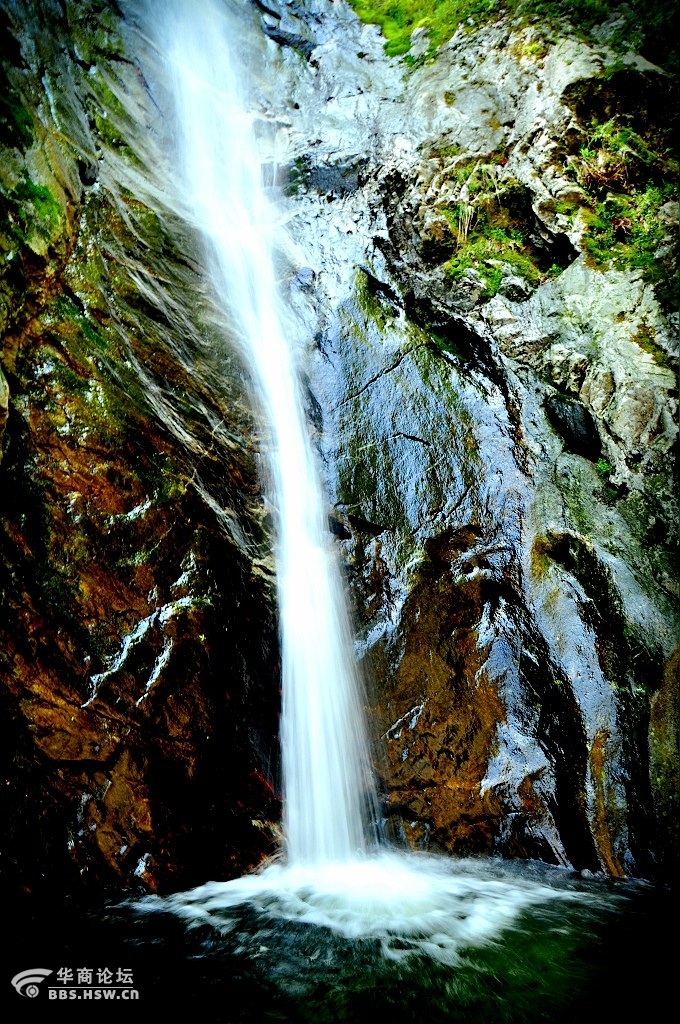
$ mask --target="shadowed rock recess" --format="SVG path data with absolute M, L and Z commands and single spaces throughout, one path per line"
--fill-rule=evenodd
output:
M 564 17 L 547 21 L 516 4 L 498 5 L 493 21 L 463 22 L 437 50 L 418 29 L 406 57 L 388 57 L 380 31 L 338 0 L 242 5 L 255 30 L 250 86 L 265 163 L 276 167 L 291 243 L 282 261 L 282 286 L 307 330 L 306 375 L 309 412 L 351 600 L 389 837 L 422 849 L 533 858 L 609 875 L 667 880 L 680 868 L 677 510 L 678 160 L 672 145 L 677 92 L 672 71 L 622 43 L 615 13 L 583 35 Z M 256 468 L 263 432 L 208 279 L 203 250 L 184 215 L 161 139 L 167 135 L 153 62 L 136 30 L 136 3 L 19 1 L 2 10 L 0 278 L 0 506 L 0 732 L 3 881 L 10 897 L 168 890 L 246 871 L 275 850 L 278 831 L 278 650 L 269 523 Z

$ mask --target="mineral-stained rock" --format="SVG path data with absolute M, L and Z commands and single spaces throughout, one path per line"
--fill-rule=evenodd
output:
M 677 869 L 680 846 L 679 823 L 680 783 L 680 733 L 677 728 L 680 717 L 680 657 L 677 651 L 668 660 L 664 672 L 663 683 L 652 699 L 649 737 L 651 752 L 651 782 L 657 805 L 660 831 L 660 856 L 667 876 L 671 878 Z
M 0 696 L 3 712 L 3 877 L 11 891 L 58 899 L 88 890 L 160 889 L 237 874 L 273 851 L 272 823 L 276 821 L 277 643 L 263 517 L 250 440 L 251 418 L 237 368 L 213 316 L 202 273 L 171 209 L 153 208 L 125 177 L 146 163 L 146 184 L 161 167 L 150 160 L 144 130 L 153 104 L 136 68 L 127 61 L 116 8 L 27 4 L 3 14 L 3 28 L 12 42 L 7 72 L 16 122 L 6 124 L 2 187 L 7 214 L 0 227 L 3 251 L 13 254 L 2 292 L 8 300 L 0 379 L 0 429 L 3 435 L 0 549 L 1 593 Z
M 4 434 L 7 421 L 9 405 L 9 386 L 5 377 L 0 369 L 0 462 L 2 453 L 2 443 L 4 439 Z

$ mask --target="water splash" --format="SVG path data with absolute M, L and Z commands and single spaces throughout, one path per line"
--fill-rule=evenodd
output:
M 376 802 L 358 677 L 342 585 L 327 525 L 327 517 L 300 392 L 298 360 L 306 339 L 280 299 L 276 272 L 277 214 L 264 186 L 253 118 L 242 92 L 237 56 L 242 40 L 243 5 L 206 0 L 198 5 L 177 0 L 164 9 L 163 25 L 154 30 L 172 78 L 179 161 L 186 201 L 208 248 L 211 275 L 252 380 L 254 397 L 269 431 L 268 497 L 274 511 L 276 532 L 276 565 L 282 665 L 282 714 L 281 737 L 284 790 L 284 828 L 286 856 L 290 865 L 345 861 L 365 853 L 374 841 Z
M 239 927 L 244 907 L 254 915 L 251 953 L 256 949 L 264 928 L 303 925 L 346 939 L 373 942 L 382 957 L 393 962 L 422 958 L 455 968 L 463 951 L 492 943 L 517 926 L 523 913 L 564 915 L 572 906 L 581 917 L 615 908 L 624 898 L 581 881 L 575 872 L 570 875 L 545 868 L 523 874 L 517 866 L 500 860 L 448 859 L 422 854 L 386 852 L 354 861 L 292 867 L 270 864 L 261 872 L 226 882 L 213 882 L 164 898 L 150 896 L 136 904 L 137 913 L 173 912 L 191 927 L 207 926 L 226 937 Z

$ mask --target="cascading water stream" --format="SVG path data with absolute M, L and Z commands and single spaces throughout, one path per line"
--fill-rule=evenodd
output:
M 276 212 L 262 188 L 262 169 L 253 127 L 239 87 L 240 70 L 236 57 L 239 35 L 238 3 L 172 4 L 164 24 L 164 43 L 173 78 L 179 154 L 189 205 L 208 244 L 210 265 L 216 291 L 234 328 L 253 382 L 255 398 L 270 432 L 269 498 L 275 510 L 277 579 L 282 665 L 282 755 L 284 786 L 284 833 L 288 864 L 345 861 L 365 852 L 373 840 L 376 805 L 358 679 L 342 587 L 332 548 L 314 457 L 306 425 L 298 377 L 297 352 L 305 342 L 280 300 L 275 270 Z
M 212 281 L 249 373 L 268 439 L 268 496 L 274 511 L 283 687 L 282 741 L 285 859 L 272 861 L 256 873 L 163 897 L 150 896 L 134 903 L 133 912 L 148 919 L 169 913 L 193 926 L 208 925 L 239 958 L 245 952 L 269 975 L 278 974 L 283 988 L 300 991 L 299 965 L 303 960 L 315 989 L 315 959 L 334 976 L 340 962 L 351 975 L 354 956 L 368 958 L 360 969 L 388 973 L 392 964 L 425 958 L 438 969 L 464 968 L 468 949 L 484 950 L 510 931 L 523 937 L 528 913 L 534 915 L 534 931 L 554 943 L 557 976 L 562 976 L 562 947 L 589 913 L 595 916 L 615 905 L 615 897 L 577 878 L 521 869 L 498 861 L 466 861 L 377 847 L 377 801 L 347 613 L 305 417 L 298 371 L 305 340 L 279 296 L 276 270 L 277 214 L 264 189 L 253 117 L 249 114 L 238 85 L 247 72 L 238 63 L 242 22 L 252 32 L 251 5 L 230 0 L 173 0 L 163 6 L 163 18 L 149 5 L 144 22 L 164 65 L 177 131 L 173 157 L 179 166 L 180 205 L 205 240 Z M 495 980 L 496 965 L 484 967 Z

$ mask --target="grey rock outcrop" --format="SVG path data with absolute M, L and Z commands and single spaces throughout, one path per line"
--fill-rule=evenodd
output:
M 539 857 L 617 875 L 667 872 L 678 854 L 657 838 L 678 802 L 654 766 L 660 756 L 652 716 L 669 714 L 668 687 L 678 635 L 674 456 L 677 440 L 677 348 L 672 317 L 640 270 L 596 267 L 583 249 L 584 223 L 572 212 L 584 199 L 569 156 L 583 144 L 593 95 L 610 110 L 630 99 L 629 75 L 638 75 L 641 95 L 657 95 L 665 74 L 632 54 L 624 55 L 620 91 L 606 70 L 619 59 L 604 43 L 590 46 L 573 35 L 543 46 L 536 28 L 499 23 L 473 32 L 460 30 L 432 61 L 410 72 L 381 53 L 374 28 L 351 19 L 342 5 L 320 3 L 295 9 L 317 44 L 304 67 L 281 55 L 278 98 L 267 98 L 268 109 L 288 110 L 283 146 L 299 169 L 291 202 L 292 260 L 315 268 L 313 289 L 292 288 L 292 299 L 315 339 L 308 366 L 334 513 L 344 523 L 344 548 L 359 629 L 358 648 L 368 676 L 390 827 L 415 845 Z M 475 201 L 474 187 L 509 196 L 511 216 L 522 225 L 537 272 L 532 278 L 506 255 L 472 266 L 457 278 L 448 277 L 445 263 L 460 247 L 451 212 Z M 324 188 L 323 170 L 357 168 L 357 189 Z M 501 284 L 488 296 L 490 270 Z M 314 35 L 321 14 L 324 34 Z

